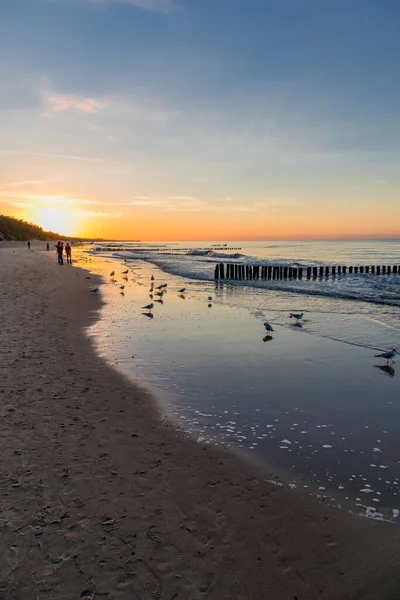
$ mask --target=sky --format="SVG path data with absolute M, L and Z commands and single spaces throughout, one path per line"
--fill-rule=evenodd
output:
M 63 234 L 118 239 L 163 240 L 227 240 L 400 237 L 400 35 L 400 2 L 394 0 L 5 0 L 0 5 L 0 213 L 17 216 Z

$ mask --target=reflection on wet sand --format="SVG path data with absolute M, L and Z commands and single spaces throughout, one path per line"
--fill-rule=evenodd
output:
M 375 365 L 375 368 L 377 368 L 391 377 L 394 377 L 395 375 L 395 370 L 392 366 L 386 365 Z

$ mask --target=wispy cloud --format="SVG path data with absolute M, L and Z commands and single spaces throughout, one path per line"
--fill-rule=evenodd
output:
M 0 199 L 3 198 L 7 200 L 14 206 L 20 208 L 25 208 L 34 206 L 39 204 L 43 206 L 69 206 L 75 210 L 80 207 L 93 207 L 93 214 L 101 214 L 102 208 L 107 207 L 118 209 L 129 208 L 153 208 L 169 211 L 194 211 L 201 210 L 207 205 L 207 201 L 202 199 L 189 196 L 164 196 L 157 197 L 139 196 L 123 198 L 119 200 L 112 201 L 108 200 L 96 200 L 58 195 L 27 194 L 3 191 L 0 190 Z M 95 207 L 100 207 L 98 213 Z M 113 215 L 118 214 L 114 210 Z
M 290 198 L 272 198 L 268 199 L 262 200 L 257 200 L 253 202 L 253 206 L 257 209 L 279 210 L 288 207 L 292 206 L 298 202 L 294 199 Z
M 157 13 L 166 14 L 170 13 L 177 5 L 174 0 L 47 0 L 54 3 L 74 4 L 81 3 L 96 5 L 117 4 L 117 3 L 129 5 L 135 8 Z
M 46 157 L 50 158 L 72 160 L 104 163 L 111 164 L 129 165 L 130 163 L 99 158 L 91 157 L 87 157 L 68 155 L 47 153 L 29 152 L 22 151 L 18 150 L 0 150 L 0 154 L 22 156 L 29 156 Z
M 130 5 L 136 8 L 142 9 L 148 11 L 162 13 L 166 14 L 172 11 L 176 5 L 173 0 L 90 0 L 93 4 L 93 1 L 98 3 L 100 1 L 107 2 L 121 3 Z
M 55 112 L 60 112 L 73 110 L 74 111 L 89 113 L 96 113 L 104 107 L 103 103 L 93 98 L 88 97 L 88 98 L 81 99 L 71 96 L 54 95 L 48 98 L 48 102 L 52 111 Z
M 20 180 L 22 181 L 17 181 L 5 183 L 0 186 L 0 190 L 4 190 L 9 188 L 20 187 L 35 185 L 39 185 L 43 184 L 46 180 Z

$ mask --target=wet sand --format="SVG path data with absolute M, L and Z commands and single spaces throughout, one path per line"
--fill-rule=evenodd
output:
M 94 599 L 187 600 L 207 599 L 332 600 L 394 600 L 400 596 L 400 585 L 397 526 L 351 516 L 319 503 L 314 498 L 265 481 L 275 477 L 218 448 L 200 446 L 164 419 L 148 391 L 138 388 L 98 358 L 84 329 L 98 317 L 101 299 L 87 291 L 99 280 L 77 267 L 57 266 L 55 254 L 0 247 L 0 300 L 2 323 L 0 334 L 1 459 L 0 518 L 0 597 L 5 600 L 90 598 Z

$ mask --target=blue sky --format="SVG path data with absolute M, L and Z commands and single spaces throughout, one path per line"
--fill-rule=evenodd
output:
M 292 214 L 314 216 L 319 227 L 324 216 L 378 209 L 383 200 L 398 220 L 399 225 L 362 221 L 365 233 L 400 233 L 399 183 L 400 133 L 400 47 L 398 31 L 400 4 L 396 1 L 314 0 L 3 0 L 0 10 L 0 131 L 0 208 L 29 211 L 29 205 L 48 206 L 49 198 L 69 204 L 85 218 L 98 211 L 99 234 L 107 222 L 130 218 L 146 221 L 162 211 L 167 219 L 176 215 L 187 227 L 196 212 L 205 221 L 228 206 L 232 214 L 231 235 L 237 232 L 238 219 L 248 219 L 248 235 L 257 236 L 253 219 L 272 220 L 285 237 L 285 222 L 293 228 Z

